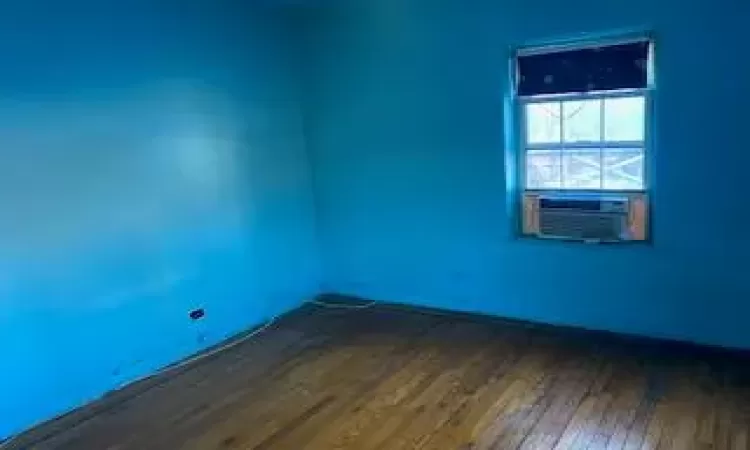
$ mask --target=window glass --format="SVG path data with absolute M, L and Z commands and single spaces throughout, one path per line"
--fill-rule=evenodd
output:
M 645 115 L 645 98 L 641 96 L 639 97 L 613 98 L 604 100 L 604 139 L 608 141 L 644 141 Z
M 592 100 L 568 101 L 562 103 L 563 126 L 564 134 L 564 141 L 569 143 L 586 141 L 593 142 L 598 142 L 602 139 L 601 132 L 601 114 L 602 100 L 596 99 Z
M 601 189 L 601 154 L 600 149 L 577 149 L 563 151 L 563 187 L 570 189 Z
M 551 102 L 549 103 L 534 103 L 526 105 L 526 119 L 527 141 L 530 144 L 560 143 L 561 135 L 560 112 L 561 106 L 560 102 Z
M 643 148 L 609 148 L 603 150 L 603 189 L 623 190 L 642 189 L 644 186 L 644 152 Z
M 526 184 L 529 189 L 559 189 L 561 186 L 561 155 L 559 150 L 529 150 L 526 155 Z
M 642 94 L 624 97 L 600 98 L 577 98 L 568 100 L 545 102 L 534 102 L 525 104 L 527 139 L 525 170 L 526 187 L 530 189 L 638 190 L 644 189 L 645 117 L 645 98 Z

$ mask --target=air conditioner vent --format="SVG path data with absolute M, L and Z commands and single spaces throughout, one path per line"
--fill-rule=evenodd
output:
M 541 234 L 553 237 L 560 237 L 576 239 L 586 239 L 611 240 L 620 238 L 622 220 L 622 216 L 613 214 L 581 212 L 566 210 L 541 210 L 539 221 Z
M 570 239 L 577 240 L 611 242 L 645 239 L 647 206 L 644 194 L 603 195 L 526 193 L 524 197 L 523 228 L 525 234 L 546 238 Z

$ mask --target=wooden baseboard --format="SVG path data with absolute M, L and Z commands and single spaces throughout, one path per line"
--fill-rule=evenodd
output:
M 471 312 L 465 312 L 393 302 L 382 302 L 378 301 L 371 308 L 404 312 L 404 313 L 442 316 L 457 320 L 502 324 L 506 326 L 533 328 L 543 333 L 562 334 L 589 342 L 612 341 L 635 345 L 647 346 L 655 351 L 661 351 L 680 354 L 691 357 L 712 358 L 717 357 L 742 364 L 750 364 L 750 349 L 737 349 L 613 332 L 609 331 L 587 329 L 578 327 L 554 325 Z M 259 327 L 254 327 L 207 349 L 165 368 L 154 376 L 136 381 L 119 389 L 105 394 L 100 398 L 57 417 L 43 422 L 32 429 L 19 435 L 25 443 L 39 443 L 59 429 L 72 427 L 88 420 L 147 390 L 161 385 L 175 375 L 195 368 L 210 361 L 221 353 L 215 351 L 234 342 L 243 340 Z M 315 301 L 348 306 L 370 304 L 373 300 L 332 293 L 318 295 Z M 284 314 L 281 318 L 298 317 L 318 311 L 321 307 L 306 302 L 296 309 Z M 362 310 L 352 309 L 350 313 L 355 314 L 368 309 Z M 45 430 L 44 434 L 35 433 L 37 429 Z M 0 448 L 8 442 L 0 441 Z M 7 441 L 15 441 L 12 437 Z M 22 448 L 34 447 L 29 445 Z
M 159 387 L 175 376 L 205 364 L 220 356 L 222 348 L 228 348 L 245 340 L 257 330 L 267 324 L 263 323 L 231 336 L 224 340 L 174 362 L 144 377 L 132 381 L 115 389 L 105 392 L 99 397 L 52 418 L 41 421 L 14 436 L 10 436 L 0 441 L 0 450 L 17 440 L 21 440 L 31 448 L 36 443 L 45 440 L 59 429 L 70 428 L 78 425 L 98 415 L 106 412 L 128 400 L 137 396 L 153 388 Z M 278 320 L 301 314 L 305 314 L 311 310 L 309 303 L 305 303 L 296 308 L 278 316 Z M 36 430 L 45 430 L 47 435 L 35 435 Z
M 745 360 L 750 359 L 750 349 L 726 347 L 672 339 L 662 338 L 604 330 L 565 325 L 559 325 L 492 315 L 475 312 L 468 312 L 396 302 L 384 301 L 376 301 L 376 307 L 421 314 L 447 316 L 455 319 L 495 323 L 518 327 L 531 328 L 550 333 L 563 333 L 585 339 L 595 339 L 609 341 L 618 341 L 627 344 L 653 347 L 662 351 L 687 355 L 705 357 L 735 358 Z M 348 305 L 358 305 L 372 303 L 370 299 L 333 293 L 328 293 L 317 296 L 316 301 Z

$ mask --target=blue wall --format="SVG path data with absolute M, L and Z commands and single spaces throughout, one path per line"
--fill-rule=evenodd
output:
M 746 54 L 748 4 L 737 0 L 697 1 L 596 0 L 476 1 L 385 0 L 344 2 L 319 17 L 312 48 L 319 58 L 309 79 L 309 145 L 313 154 L 326 290 L 386 300 L 487 313 L 531 320 L 739 347 L 750 347 L 750 309 L 748 215 L 746 189 L 750 159 L 746 129 L 750 96 L 750 63 Z M 509 193 L 513 185 L 504 168 L 514 150 L 505 147 L 504 104 L 508 94 L 508 62 L 511 49 L 522 45 L 642 29 L 656 32 L 658 89 L 655 100 L 655 145 L 650 156 L 653 175 L 653 246 L 601 247 L 515 239 L 511 223 Z
M 0 438 L 60 413 L 298 305 L 319 290 L 311 184 L 302 130 L 295 30 L 283 11 L 239 6 L 244 2 L 97 2 L 15 2 L 26 6 L 4 5 L 0 21 L 0 389 Z M 187 312 L 199 306 L 206 309 L 205 320 L 192 324 Z

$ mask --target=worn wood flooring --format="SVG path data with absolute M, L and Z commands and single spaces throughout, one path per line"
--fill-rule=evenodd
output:
M 307 306 L 287 316 L 269 330 L 230 349 L 164 375 L 134 385 L 20 436 L 10 448 L 89 449 L 363 449 L 397 450 L 402 449 L 750 449 L 750 387 L 746 358 L 682 346 L 457 315 L 433 315 L 386 306 L 348 312 Z

